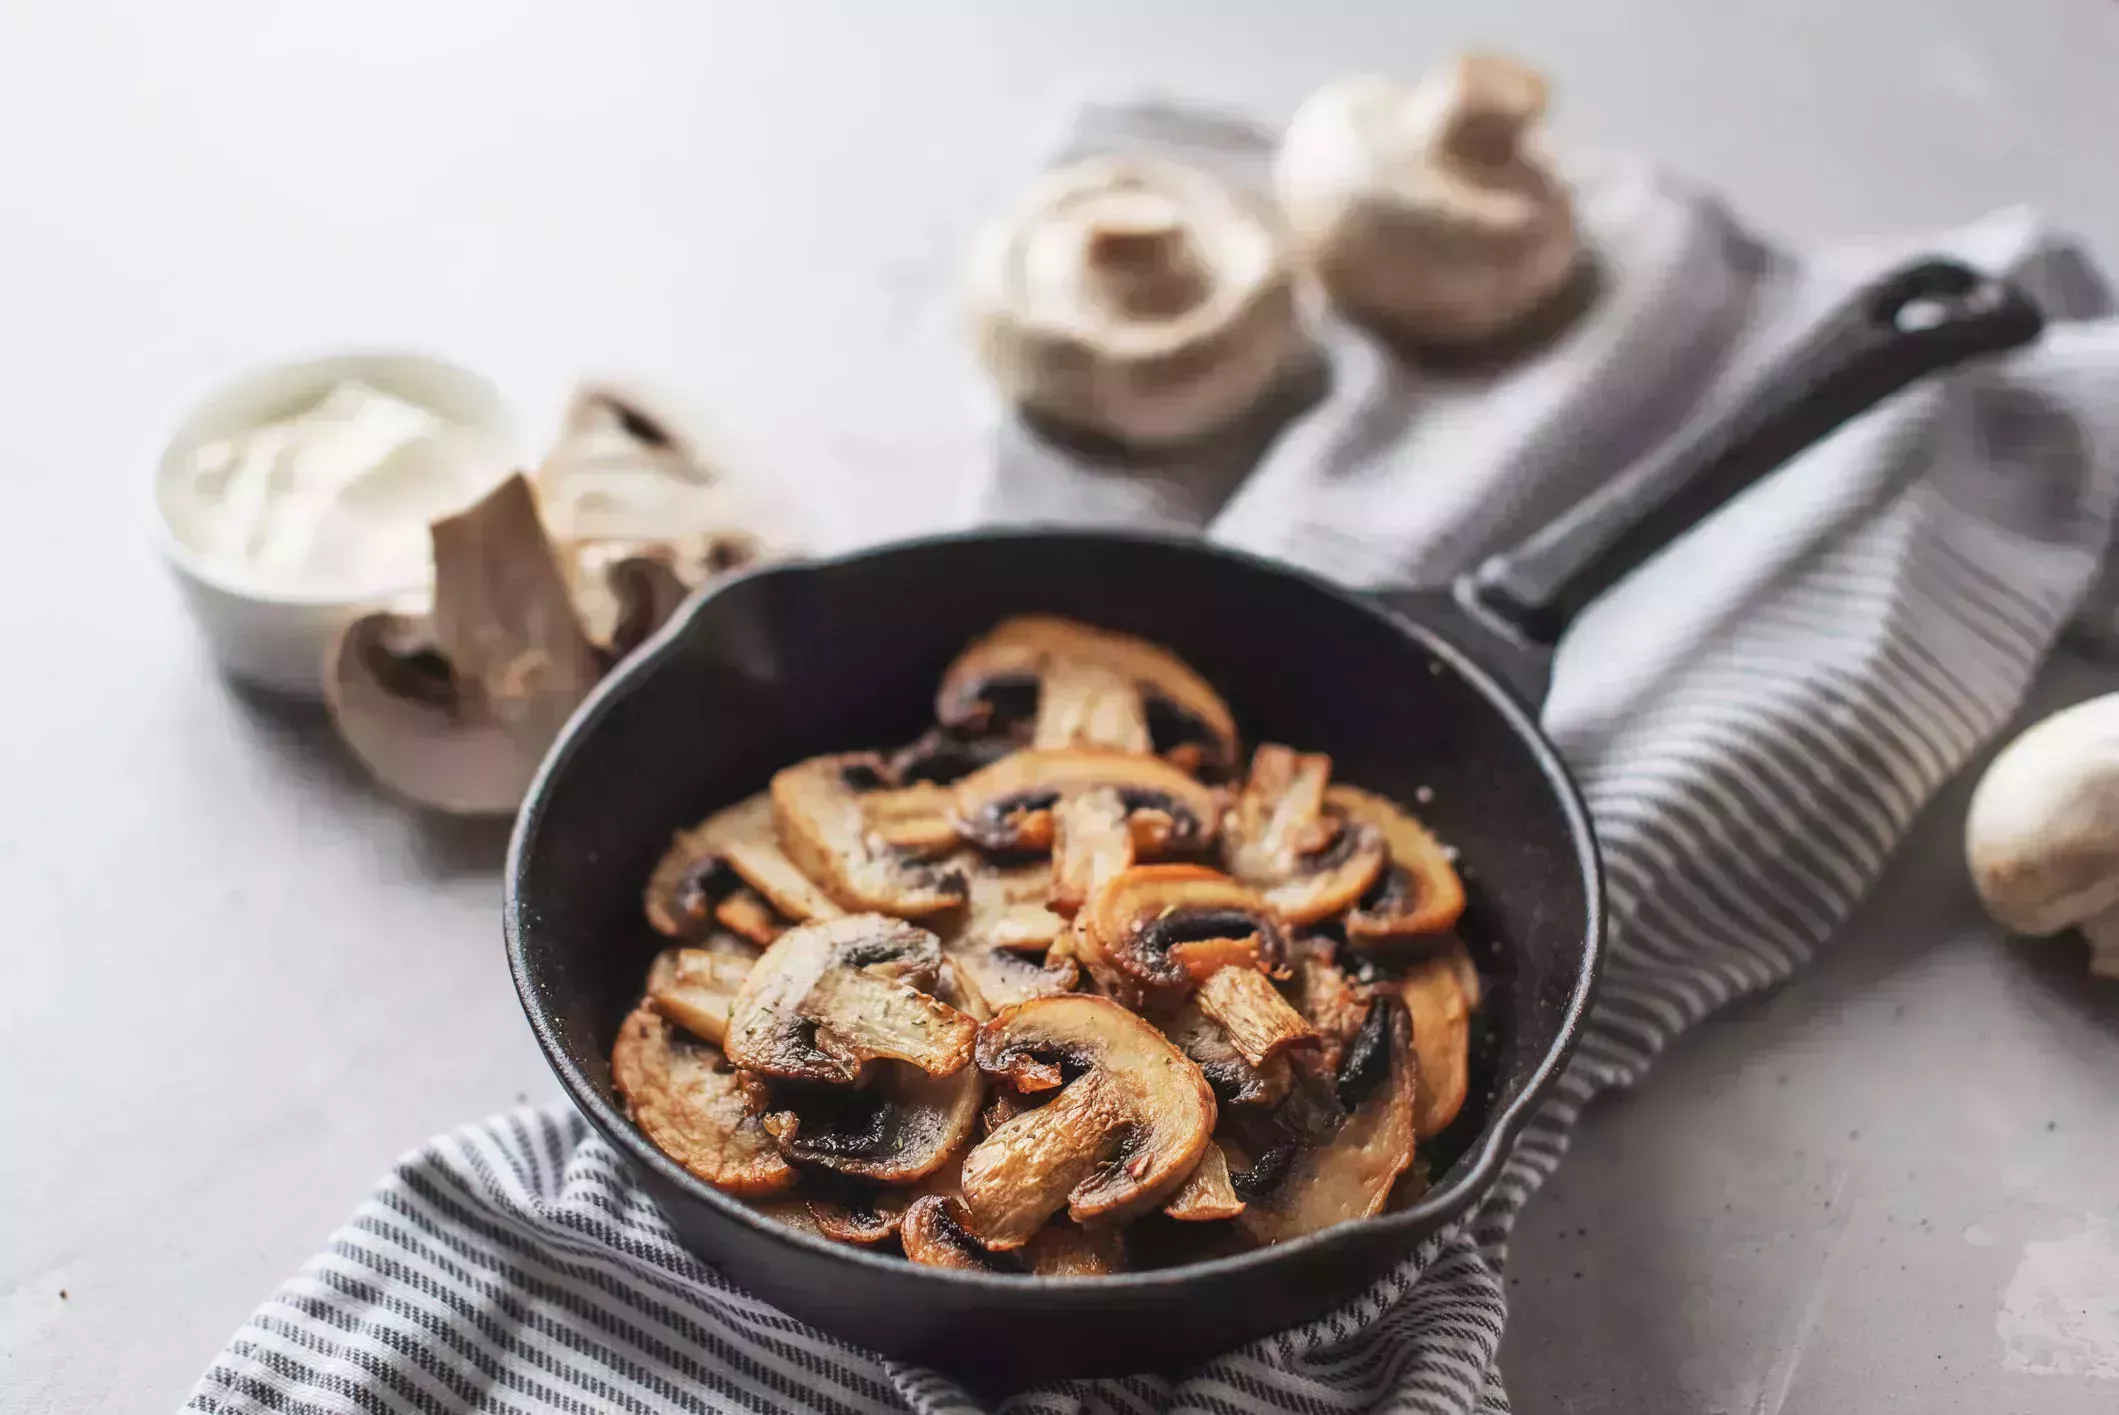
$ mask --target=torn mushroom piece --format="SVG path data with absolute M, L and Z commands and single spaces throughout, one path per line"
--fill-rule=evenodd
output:
M 975 1239 L 969 1229 L 967 1209 L 961 1199 L 940 1195 L 928 1195 L 915 1199 L 904 1214 L 898 1235 L 906 1258 L 914 1264 L 967 1271 L 1020 1272 L 1021 1264 L 1012 1257 L 990 1252 Z
M 1153 857 L 1202 845 L 1212 838 L 1219 796 L 1175 766 L 1153 758 L 1112 751 L 1068 750 L 1017 752 L 957 783 L 957 829 L 965 839 L 987 851 L 1052 851 L 1054 859 L 1052 906 L 1062 913 L 1073 913 L 1102 880 L 1124 869 L 1138 856 Z
M 798 1175 L 751 1112 L 739 1075 L 716 1048 L 687 1034 L 652 1007 L 643 1004 L 621 1026 L 612 1054 L 612 1078 L 633 1120 L 656 1147 L 701 1180 L 732 1195 L 771 1194 L 793 1188 Z
M 1378 1000 L 1343 1061 L 1330 1097 L 1305 1096 L 1305 1101 L 1338 1110 L 1344 1117 L 1324 1128 L 1306 1116 L 1279 1146 L 1254 1153 L 1255 1164 L 1231 1180 L 1247 1206 L 1237 1222 L 1259 1243 L 1277 1243 L 1381 1212 L 1414 1156 L 1415 1064 L 1407 1014 L 1394 996 Z
M 673 947 L 664 950 L 651 965 L 647 985 L 647 1000 L 660 1014 L 702 1039 L 720 1046 L 725 1040 L 730 1007 L 759 954 L 756 948 L 738 939 L 724 938 L 704 947 Z
M 1294 1047 L 1315 1047 L 1319 1040 L 1317 1032 L 1255 966 L 1228 966 L 1212 971 L 1197 987 L 1197 1001 L 1203 1013 L 1221 1026 L 1240 1055 L 1254 1068 L 1264 1067 Z
M 963 1163 L 962 1188 L 973 1234 L 995 1252 L 1020 1248 L 1062 1207 L 1077 1224 L 1117 1223 L 1160 1206 L 1196 1168 L 1214 1127 L 1216 1104 L 1199 1070 L 1148 1024 L 1108 999 L 1078 994 L 1034 1000 L 1009 1009 L 981 1028 L 977 1060 L 982 1071 L 1007 1081 L 1058 1073 L 1065 1084 L 1051 1100 L 1002 1124 L 969 1152 Z
M 968 1066 L 946 1076 L 933 1076 L 903 1062 L 881 1062 L 864 1086 L 760 1082 L 764 1108 L 762 1123 L 788 1160 L 890 1185 L 908 1183 L 934 1173 L 963 1150 L 976 1133 L 984 1087 L 977 1070 Z
M 972 1054 L 978 1024 L 922 989 L 934 987 L 942 958 L 937 938 L 925 930 L 887 916 L 866 914 L 804 924 L 783 934 L 757 961 L 731 1006 L 725 1047 L 732 1062 L 747 1070 L 778 1079 L 845 1084 L 862 1079 L 867 1063 L 879 1059 L 904 1061 L 933 1076 L 946 1076 L 964 1066 Z
M 863 803 L 864 794 L 890 789 L 881 759 L 869 752 L 817 757 L 776 774 L 770 792 L 779 841 L 790 859 L 844 908 L 918 917 L 954 908 L 964 901 L 966 889 L 962 873 L 920 858 L 922 852 L 894 847 L 878 837 Z
M 1236 1217 L 1243 1212 L 1245 1205 L 1233 1188 L 1225 1155 L 1218 1144 L 1210 1142 L 1195 1170 L 1165 1206 L 1163 1212 L 1169 1218 L 1183 1222 L 1219 1221 Z
M 1234 1045 L 1227 1032 L 1201 1009 L 1196 998 L 1191 998 L 1159 1022 L 1166 1037 L 1198 1067 L 1221 1104 L 1272 1107 L 1286 1097 L 1293 1083 L 1293 1073 L 1285 1055 L 1272 1056 L 1259 1068 L 1250 1064 Z
M 845 912 L 798 868 L 778 844 L 771 798 L 761 793 L 714 814 L 698 826 L 680 833 L 649 876 L 644 908 L 649 921 L 661 934 L 680 939 L 697 938 L 717 921 L 754 942 L 769 943 L 788 922 L 835 917 Z
M 1129 1004 L 1154 999 L 1174 1003 L 1222 968 L 1283 971 L 1288 944 L 1280 920 L 1258 892 L 1204 866 L 1167 864 L 1136 866 L 1104 883 L 1077 918 L 1072 939 L 1077 956 L 1109 994 Z
M 497 814 L 515 810 L 548 746 L 605 669 L 603 657 L 584 629 L 524 478 L 516 474 L 468 509 L 431 525 L 435 574 L 432 612 L 424 618 L 392 613 L 366 614 L 341 630 L 324 663 L 326 699 L 333 722 L 353 752 L 384 786 L 412 801 L 456 814 Z
M 1466 906 L 1465 890 L 1446 847 L 1417 819 L 1386 797 L 1344 785 L 1331 787 L 1325 794 L 1325 805 L 1349 821 L 1366 823 L 1380 832 L 1390 860 L 1381 875 L 1344 918 L 1347 939 L 1358 946 L 1372 946 L 1392 940 L 1444 933 L 1455 926 Z
M 1021 740 L 1039 748 L 1098 747 L 1131 752 L 1156 751 L 1184 769 L 1212 774 L 1229 770 L 1237 759 L 1237 732 L 1228 707 L 1205 680 L 1174 654 L 1148 641 L 1049 616 L 1024 616 L 1006 620 L 965 650 L 950 666 L 937 695 L 937 717 L 947 728 Z
M 1461 942 L 1452 939 L 1445 951 L 1410 964 L 1393 985 L 1410 1014 L 1418 1066 L 1417 1133 L 1422 1140 L 1438 1134 L 1456 1118 L 1468 1094 L 1470 1017 L 1481 1001 L 1478 974 Z
M 1223 842 L 1225 859 L 1231 875 L 1262 890 L 1271 906 L 1291 924 L 1309 924 L 1331 917 L 1355 904 L 1383 872 L 1387 852 L 1379 829 L 1326 807 L 1332 759 L 1320 754 L 1303 754 L 1270 742 L 1256 749 L 1248 778 L 1225 820 Z

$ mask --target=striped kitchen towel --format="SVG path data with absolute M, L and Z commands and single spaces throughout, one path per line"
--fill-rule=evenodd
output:
M 989 518 L 1186 526 L 1357 584 L 1440 580 L 1537 524 L 1727 392 L 1867 275 L 1916 248 L 1948 253 L 2024 281 L 2056 320 L 2039 346 L 1903 394 L 1756 487 L 1593 607 L 1563 645 L 1546 720 L 1582 784 L 1604 846 L 1612 908 L 1611 963 L 1578 1054 L 1481 1208 L 1344 1310 L 1188 1371 L 1023 1391 L 1000 1408 L 1031 1413 L 1495 1411 L 1509 1408 L 1495 1355 L 1506 1310 L 1502 1271 L 1514 1216 L 1558 1164 L 1579 1111 L 1599 1090 L 1634 1083 L 1673 1036 L 1732 999 L 1781 980 L 1836 933 L 1931 794 L 2008 718 L 2104 558 L 2119 494 L 2119 330 L 2096 272 L 2037 219 L 2015 211 L 1923 240 L 1782 253 L 1749 235 L 1712 199 L 1651 171 L 1589 168 L 1581 206 L 1605 275 L 1600 303 L 1571 333 L 1525 364 L 1489 379 L 1419 379 L 1346 331 L 1328 331 L 1331 389 L 1277 438 L 1201 463 L 1114 472 L 1068 458 L 1004 422 L 976 496 Z M 850 1349 L 752 1300 L 682 1249 L 615 1155 L 570 1112 L 518 1111 L 446 1136 L 407 1157 L 309 1265 L 263 1305 L 203 1377 L 187 1408 L 202 1411 L 977 1411 L 988 1406 L 946 1377 Z M 1107 105 L 1080 114 L 1069 147 L 1162 147 L 1255 181 L 1267 137 L 1255 128 L 1160 105 Z

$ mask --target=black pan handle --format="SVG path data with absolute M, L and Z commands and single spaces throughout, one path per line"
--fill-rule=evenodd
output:
M 1552 646 L 1580 610 L 1672 541 L 1768 473 L 1856 416 L 1919 379 L 1975 356 L 2015 348 L 2038 337 L 2043 315 L 2020 287 L 1949 260 L 1928 257 L 1900 268 L 1854 294 L 1791 352 L 1775 359 L 1760 382 L 1712 417 L 1677 434 L 1646 461 L 1624 472 L 1522 545 L 1484 561 L 1457 590 L 1477 610 L 1500 620 L 1530 644 Z

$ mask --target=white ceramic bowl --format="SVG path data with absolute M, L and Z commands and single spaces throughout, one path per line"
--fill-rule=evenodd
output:
M 425 408 L 465 429 L 464 452 L 490 467 L 495 482 L 514 465 L 518 450 L 515 422 L 496 387 L 484 377 L 458 365 L 415 354 L 369 353 L 324 357 L 263 367 L 225 383 L 208 395 L 174 432 L 159 458 L 154 487 L 158 543 L 219 666 L 232 677 L 288 695 L 315 699 L 322 694 L 321 669 L 326 649 L 339 628 L 362 611 L 424 592 L 425 584 L 380 584 L 324 595 L 253 583 L 241 568 L 207 556 L 185 542 L 172 518 L 171 490 L 203 445 L 300 413 L 345 381 L 356 380 Z

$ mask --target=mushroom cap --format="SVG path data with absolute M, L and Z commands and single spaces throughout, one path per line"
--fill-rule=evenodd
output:
M 884 761 L 873 753 L 848 753 L 817 757 L 779 771 L 771 781 L 770 792 L 778 838 L 788 858 L 845 909 L 918 917 L 949 910 L 963 903 L 966 889 L 961 874 L 926 862 L 920 853 L 893 846 L 878 836 L 862 802 L 865 793 L 890 789 Z
M 1216 1102 L 1199 1070 L 1146 1022 L 1108 999 L 1075 994 L 1033 1000 L 1008 1009 L 981 1028 L 977 1059 L 982 1070 L 1001 1079 L 1058 1068 L 1068 1079 L 1050 1101 L 1002 1123 L 964 1157 L 962 1187 L 973 1231 L 990 1250 L 1018 1249 L 1062 1206 L 1077 1223 L 1116 1223 L 1159 1206 L 1194 1170 L 1214 1129 Z
M 1232 713 L 1208 682 L 1174 653 L 1146 640 L 1052 616 L 1028 615 L 1006 619 L 966 648 L 950 665 L 936 696 L 936 715 L 950 730 L 1029 734 L 1037 747 L 1098 746 L 1135 753 L 1155 749 L 1195 769 L 1226 770 L 1237 761 L 1238 738 Z M 1127 686 L 1138 698 L 1130 711 L 1109 708 L 1114 683 Z M 1133 732 L 1136 718 L 1145 737 Z
M 978 1024 L 920 989 L 934 984 L 942 958 L 935 935 L 889 915 L 863 914 L 803 924 L 781 935 L 754 965 L 730 1008 L 725 1046 L 730 1059 L 744 1069 L 780 1079 L 846 1084 L 860 1080 L 868 1063 L 881 1058 L 907 1062 L 934 1076 L 945 1076 L 964 1066 L 972 1055 Z
M 1246 782 L 1226 816 L 1223 832 L 1224 857 L 1233 876 L 1264 891 L 1268 903 L 1291 924 L 1309 924 L 1337 914 L 1355 904 L 1383 872 L 1389 856 L 1381 830 L 1363 820 L 1349 818 L 1326 805 L 1332 761 L 1328 755 L 1298 753 L 1281 744 L 1263 743 L 1256 749 Z
M 1966 822 L 1966 853 L 1973 881 L 1987 912 L 2005 928 L 2039 937 L 2097 920 L 2119 906 L 2119 693 L 2079 702 L 2033 725 L 1996 755 L 1974 791 Z
M 1054 807 L 1065 798 L 1108 790 L 1116 792 L 1128 817 L 1134 846 L 1148 855 L 1200 845 L 1212 838 L 1219 804 L 1217 794 L 1175 766 L 1155 758 L 1116 752 L 1084 750 L 1018 751 L 957 782 L 957 827 L 963 838 L 987 850 L 1043 850 L 1051 848 L 1056 832 Z
M 915 1264 L 970 1271 L 1016 1271 L 1015 1261 L 987 1251 L 970 1232 L 967 1208 L 959 1198 L 931 1193 L 914 1200 L 907 1209 L 900 1224 L 899 1236 L 906 1258 Z
M 1186 441 L 1231 421 L 1260 398 L 1303 343 L 1292 275 L 1283 255 L 1278 221 L 1265 204 L 1199 170 L 1159 159 L 1102 156 L 1045 173 L 1013 209 L 979 233 L 970 261 L 967 302 L 978 352 L 1005 397 L 1066 425 L 1142 445 Z
M 1074 951 L 1099 982 L 1123 1001 L 1143 1000 L 1152 995 L 1173 1001 L 1216 972 L 1232 966 L 1277 971 L 1284 967 L 1289 947 L 1279 918 L 1257 891 L 1206 867 L 1178 864 L 1136 866 L 1107 881 L 1091 898 L 1075 921 Z
M 703 1181 L 733 1195 L 760 1195 L 791 1189 L 799 1178 L 751 1112 L 739 1075 L 715 1047 L 692 1039 L 650 1006 L 642 1005 L 622 1023 L 612 1057 L 613 1080 L 636 1124 L 659 1149 Z
M 1456 925 L 1466 905 L 1465 889 L 1447 849 L 1417 818 L 1386 797 L 1348 786 L 1335 785 L 1325 793 L 1325 805 L 1348 819 L 1377 828 L 1386 846 L 1389 862 L 1382 875 L 1345 918 L 1348 940 L 1358 946 L 1446 932 Z
M 1546 82 L 1532 70 L 1499 56 L 1467 56 L 1415 86 L 1371 75 L 1328 83 L 1302 104 L 1287 126 L 1274 162 L 1274 186 L 1298 249 L 1336 305 L 1353 317 L 1435 345 L 1478 344 L 1500 335 L 1561 291 L 1573 274 L 1580 254 L 1570 191 L 1529 137 L 1546 106 Z

